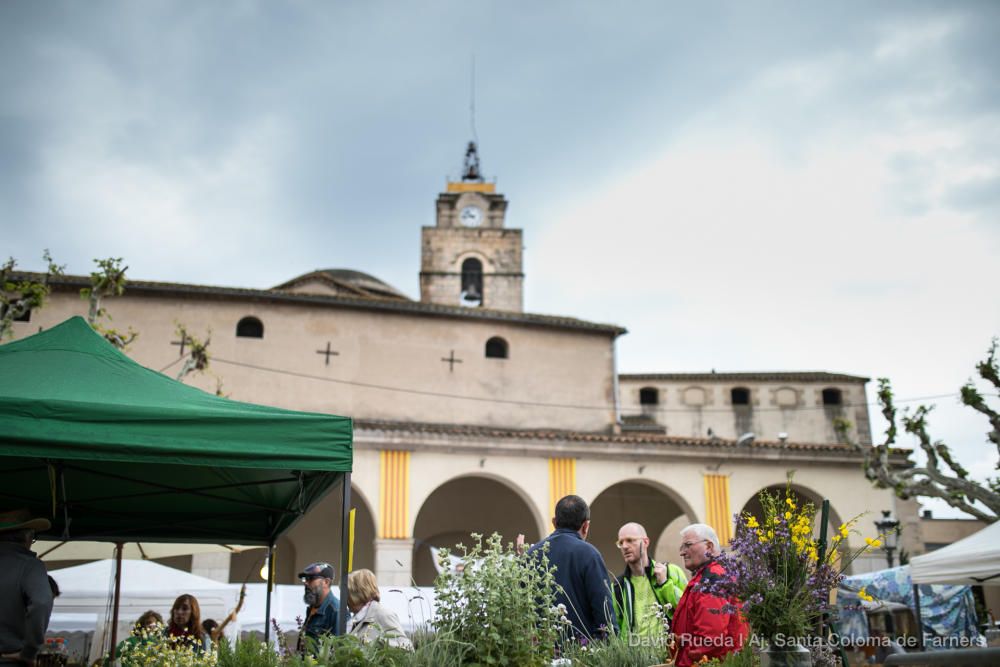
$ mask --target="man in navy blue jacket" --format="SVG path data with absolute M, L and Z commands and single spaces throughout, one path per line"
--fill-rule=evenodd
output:
M 590 529 L 590 511 L 586 502 L 577 495 L 568 495 L 558 501 L 553 520 L 554 532 L 529 550 L 529 554 L 540 554 L 548 543 L 548 561 L 556 568 L 555 577 L 557 588 L 556 603 L 565 605 L 568 617 L 576 633 L 582 637 L 592 639 L 604 637 L 614 621 L 611 582 L 608 571 L 602 557 L 596 548 L 585 541 Z

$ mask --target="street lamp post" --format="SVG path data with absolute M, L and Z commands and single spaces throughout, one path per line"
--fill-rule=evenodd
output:
M 887 510 L 882 510 L 882 519 L 874 522 L 881 538 L 886 555 L 889 569 L 894 567 L 894 552 L 897 547 L 898 535 L 900 522 L 891 516 L 891 511 Z M 890 638 L 895 638 L 895 625 L 892 611 L 887 609 L 886 622 L 886 632 Z
M 887 510 L 882 511 L 883 518 L 874 522 L 883 542 L 883 548 L 886 552 L 888 567 L 890 568 L 894 567 L 894 553 L 897 547 L 899 527 L 900 523 L 899 521 L 891 517 L 891 511 Z

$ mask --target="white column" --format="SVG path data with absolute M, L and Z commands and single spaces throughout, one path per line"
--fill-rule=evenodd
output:
M 412 563 L 414 539 L 377 539 L 375 543 L 375 561 L 376 577 L 380 586 L 412 586 Z
M 191 573 L 197 575 L 225 583 L 230 583 L 230 566 L 231 554 L 225 553 L 213 553 L 193 554 Z

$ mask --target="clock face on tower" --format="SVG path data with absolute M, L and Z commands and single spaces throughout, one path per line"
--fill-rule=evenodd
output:
M 481 224 L 483 216 L 483 212 L 481 208 L 474 206 L 466 206 L 460 211 L 459 220 L 463 226 L 472 227 L 477 227 Z

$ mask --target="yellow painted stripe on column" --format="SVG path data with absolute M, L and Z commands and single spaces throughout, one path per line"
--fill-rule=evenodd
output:
M 550 515 L 554 515 L 555 505 L 563 496 L 576 493 L 575 458 L 549 458 L 549 467 L 550 507 Z
M 381 521 L 380 538 L 391 539 L 406 539 L 408 530 L 409 472 L 410 452 L 383 450 L 380 454 L 380 515 Z
M 722 546 L 727 545 L 732 537 L 732 518 L 730 508 L 729 475 L 705 474 L 704 479 L 706 507 L 706 522 L 716 530 Z

